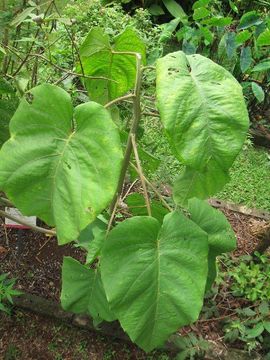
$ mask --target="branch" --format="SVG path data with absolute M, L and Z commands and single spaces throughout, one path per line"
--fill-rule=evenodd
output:
M 0 210 L 0 216 L 6 217 L 7 218 L 18 223 L 28 227 L 35 231 L 49 235 L 56 236 L 56 232 L 52 230 L 43 228 L 30 224 L 26 221 L 22 220 L 21 219 L 9 214 L 2 210 Z
M 142 112 L 142 115 L 154 117 L 158 117 L 159 119 L 160 115 L 158 113 L 152 112 Z
M 103 80 L 115 82 L 117 81 L 104 77 L 100 76 L 89 76 L 73 72 L 63 68 L 52 62 L 41 54 L 29 54 L 29 56 L 34 57 L 38 57 L 42 59 L 60 71 L 64 72 L 72 76 L 80 77 L 97 80 Z
M 122 167 L 118 183 L 117 190 L 110 206 L 110 212 L 112 213 L 118 200 L 121 195 L 127 169 L 128 169 L 130 158 L 132 150 L 132 143 L 131 139 L 132 133 L 136 138 L 136 134 L 138 129 L 139 121 L 141 116 L 140 97 L 141 85 L 142 77 L 141 60 L 141 56 L 139 53 L 127 52 L 114 52 L 112 53 L 131 55 L 136 57 L 136 81 L 135 85 L 133 101 L 134 115 L 126 146 L 126 150 L 125 153 Z
M 128 94 L 121 97 L 119 97 L 109 102 L 105 105 L 103 106 L 106 108 L 107 108 L 115 104 L 116 103 L 127 100 L 127 99 L 134 98 L 135 95 L 132 93 L 133 94 Z
M 145 180 L 141 166 L 139 157 L 136 144 L 135 135 L 133 134 L 131 134 L 131 138 L 134 154 L 138 170 L 139 174 L 143 189 L 145 201 L 147 209 L 148 215 L 151 216 L 151 209 L 149 197 L 147 191 Z
M 3 197 L 0 197 L 0 204 L 2 201 L 3 204 L 9 206 L 9 207 L 13 207 L 13 204 L 7 199 Z
M 170 212 L 174 210 L 167 204 L 167 203 L 164 199 L 164 198 L 152 183 L 143 175 L 144 177 L 145 182 L 146 182 L 163 204 L 165 208 L 167 208 Z M 131 161 L 130 164 L 136 171 L 139 175 L 139 170 Z

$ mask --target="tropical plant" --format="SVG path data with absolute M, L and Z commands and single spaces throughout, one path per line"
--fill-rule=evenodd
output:
M 8 306 L 13 304 L 13 299 L 11 299 L 15 296 L 18 296 L 22 294 L 21 292 L 15 289 L 14 288 L 14 284 L 15 286 L 16 279 L 8 279 L 8 274 L 1 274 L 0 277 L 0 310 L 9 314 L 10 312 L 10 306 Z
M 171 334 L 181 327 L 196 320 L 202 307 L 205 291 L 211 287 L 216 275 L 216 257 L 222 253 L 233 250 L 236 243 L 234 234 L 224 215 L 211 207 L 203 200 L 221 189 L 229 179 L 229 169 L 244 143 L 248 127 L 248 117 L 241 87 L 228 71 L 201 55 L 187 55 L 181 51 L 171 53 L 158 60 L 156 70 L 157 104 L 168 141 L 174 155 L 187 169 L 176 181 L 174 188 L 174 206 L 169 205 L 156 188 L 144 175 L 144 165 L 140 160 L 140 150 L 136 141 L 141 114 L 141 89 L 145 58 L 145 45 L 130 28 L 111 41 L 99 28 L 91 30 L 79 50 L 80 60 L 76 66 L 92 100 L 74 108 L 69 93 L 55 85 L 42 84 L 27 91 L 10 122 L 10 138 L 2 147 L 0 154 L 0 188 L 14 205 L 25 215 L 35 215 L 56 229 L 59 245 L 76 241 L 89 251 L 85 265 L 70 257 L 63 259 L 63 285 L 61 299 L 63 308 L 76 313 L 89 313 L 96 322 L 103 320 L 110 321 L 117 319 L 133 341 L 146 351 L 161 346 Z M 141 180 L 147 213 L 122 219 L 117 223 L 115 214 L 123 207 L 121 197 L 127 172 L 135 168 Z M 126 101 L 133 101 L 133 115 L 127 136 L 114 124 L 112 110 L 117 104 Z M 156 207 L 159 200 L 159 211 L 152 211 L 153 203 Z M 148 185 L 156 196 L 149 197 Z

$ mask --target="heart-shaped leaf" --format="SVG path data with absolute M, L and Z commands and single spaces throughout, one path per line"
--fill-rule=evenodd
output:
M 128 334 L 132 340 L 146 351 L 150 351 L 164 343 L 168 336 L 181 327 L 197 319 L 202 306 L 208 268 L 207 263 L 208 249 L 207 234 L 194 223 L 179 212 L 174 212 L 164 216 L 163 226 L 155 219 L 151 217 L 134 217 L 121 223 L 111 231 L 102 250 L 101 259 L 101 274 L 106 294 L 112 310 L 117 316 L 123 328 Z
M 196 196 L 204 198 L 208 196 L 209 192 L 220 190 L 224 184 L 224 179 L 228 177 L 228 171 L 242 147 L 248 128 L 248 114 L 246 108 L 241 86 L 228 71 L 201 55 L 187 55 L 179 51 L 167 55 L 157 61 L 157 94 L 158 106 L 164 127 L 174 153 L 179 160 L 188 167 L 190 173 L 198 173 L 208 179 L 207 192 L 200 186 L 196 191 Z M 215 173 L 215 178 L 221 178 L 220 183 L 212 184 L 214 181 L 210 179 Z M 193 175 L 189 173 L 190 184 L 189 189 L 193 187 Z M 184 200 L 180 194 L 177 200 L 182 204 L 188 195 L 188 191 Z M 183 185 L 187 185 L 188 176 L 185 176 Z
M 56 227 L 59 242 L 63 244 L 76 239 L 80 233 L 109 203 L 115 192 L 121 167 L 122 157 L 121 145 L 118 132 L 107 110 L 99 104 L 92 102 L 77 106 L 73 111 L 71 100 L 69 96 L 64 90 L 52 85 L 45 84 L 32 89 L 21 102 L 11 121 L 10 126 L 11 139 L 4 144 L 0 153 L 0 188 L 21 211 L 24 215 L 36 215 L 50 225 Z
M 134 55 L 128 54 L 119 54 L 116 52 L 135 52 L 140 53 L 145 63 L 145 45 L 135 32 L 132 29 L 128 28 L 121 34 L 114 39 L 114 44 L 110 46 L 108 36 L 100 29 L 96 28 L 91 30 L 80 49 L 81 58 L 85 75 L 92 76 L 103 77 L 106 79 L 85 79 L 84 82 L 91 99 L 100 103 L 104 104 L 114 99 L 123 95 L 134 87 L 136 76 L 136 59 Z

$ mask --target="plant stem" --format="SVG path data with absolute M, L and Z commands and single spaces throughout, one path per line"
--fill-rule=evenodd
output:
M 18 67 L 12 75 L 14 77 L 16 76 L 25 64 L 30 56 L 30 55 L 35 44 L 35 42 L 38 37 L 40 33 L 41 27 L 39 27 L 36 31 L 33 42 L 31 44 L 27 54 Z M 43 18 L 45 19 L 54 1 L 55 0 L 52 0 L 49 4 L 46 10 L 45 11 L 44 16 Z
M 15 216 L 9 214 L 2 210 L 0 210 L 0 216 L 6 217 L 7 218 L 20 224 L 28 227 L 35 231 L 49 235 L 56 236 L 56 232 L 52 230 L 43 228 L 30 224 L 26 221 L 20 219 Z
M 132 133 L 136 139 L 136 135 L 141 115 L 140 99 L 141 83 L 142 79 L 141 56 L 139 53 L 125 52 L 112 52 L 119 54 L 131 55 L 136 57 L 136 80 L 133 101 L 134 114 L 126 146 L 126 150 L 125 153 L 122 167 L 118 183 L 117 190 L 110 206 L 110 213 L 112 213 L 118 200 L 121 195 L 122 190 L 125 179 L 126 172 L 128 168 L 130 160 L 132 149 L 132 139 L 131 141 Z
M 38 57 L 42 59 L 49 64 L 54 67 L 58 70 L 64 72 L 69 75 L 73 76 L 86 78 L 88 79 L 114 81 L 115 83 L 115 80 L 112 80 L 108 78 L 100 76 L 89 76 L 78 73 L 73 72 L 63 68 L 55 64 L 41 54 L 29 54 L 29 57 Z
M 143 175 L 145 181 L 153 191 L 163 204 L 165 208 L 167 208 L 170 212 L 174 210 L 167 204 L 163 197 L 153 184 Z M 130 164 L 135 170 L 139 175 L 139 170 L 131 161 Z
M 138 153 L 137 148 L 135 137 L 135 135 L 133 134 L 131 134 L 131 138 L 134 154 L 141 182 L 143 189 L 145 202 L 146 204 L 148 215 L 151 216 L 151 209 L 149 197 L 147 191 L 145 180 L 142 169 Z
M 0 203 L 2 203 L 10 207 L 13 207 L 13 204 L 7 199 L 3 197 L 0 197 Z
M 125 95 L 121 97 L 115 99 L 107 103 L 104 107 L 107 108 L 115 104 L 116 103 L 121 102 L 119 101 L 124 101 L 131 98 L 134 98 L 134 94 L 128 94 L 126 95 Z
M 161 116 L 157 113 L 153 112 L 142 112 L 142 115 L 146 116 L 157 117 L 159 118 Z

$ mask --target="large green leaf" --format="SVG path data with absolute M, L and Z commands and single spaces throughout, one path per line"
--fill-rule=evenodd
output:
M 207 198 L 216 193 L 228 182 L 230 178 L 227 172 L 225 172 L 220 169 L 218 171 L 207 167 L 205 172 L 201 172 L 193 169 L 187 166 L 184 172 L 180 176 L 175 179 L 173 190 L 173 198 L 176 204 L 181 204 L 186 205 L 188 199 L 195 197 L 202 198 L 200 197 Z
M 263 33 L 260 34 L 257 40 L 257 44 L 260 46 L 270 46 L 270 29 L 266 29 Z
M 246 108 L 241 86 L 228 71 L 201 55 L 187 55 L 179 51 L 167 55 L 157 61 L 157 94 L 158 106 L 163 124 L 174 154 L 181 162 L 189 168 L 189 175 L 185 177 L 183 186 L 186 186 L 188 177 L 194 182 L 192 173 L 198 172 L 208 179 L 207 188 L 218 190 L 223 187 L 229 169 L 242 147 L 248 128 L 248 114 Z M 209 194 L 201 187 L 194 190 L 197 197 L 206 198 Z M 220 184 L 212 184 L 215 178 L 221 178 Z
M 216 257 L 221 254 L 226 252 L 233 251 L 236 247 L 236 237 L 234 232 L 232 229 L 230 224 L 224 214 L 210 206 L 207 202 L 195 198 L 188 200 L 188 209 L 191 215 L 191 220 L 197 224 L 204 231 L 208 234 L 209 253 L 208 258 L 208 264 L 209 268 L 208 275 L 208 279 L 206 287 L 207 291 L 210 288 L 216 276 Z
M 243 47 L 241 51 L 240 60 L 240 65 L 242 73 L 244 73 L 249 69 L 251 65 L 253 60 L 252 57 L 252 52 L 250 46 L 246 46 L 248 47 Z
M 0 189 L 4 191 L 15 205 L 26 215 L 36 215 L 52 226 L 56 226 L 59 242 L 63 244 L 77 238 L 80 233 L 108 204 L 115 193 L 122 160 L 121 144 L 118 132 L 108 112 L 99 104 L 92 102 L 77 106 L 73 111 L 71 100 L 69 96 L 64 90 L 52 85 L 44 84 L 31 90 L 21 102 L 10 124 L 11 139 L 3 145 L 0 154 Z
M 76 313 L 90 314 L 95 320 L 100 318 L 107 321 L 112 321 L 116 319 L 109 307 L 101 279 L 100 273 L 98 269 L 91 269 L 70 257 L 64 257 L 62 272 L 62 282 L 61 303 L 64 310 Z
M 121 223 L 111 231 L 102 250 L 101 261 L 101 274 L 106 294 L 112 310 L 117 316 L 123 328 L 128 334 L 132 340 L 146 351 L 150 351 L 156 347 L 161 346 L 172 333 L 181 327 L 196 320 L 202 307 L 203 298 L 207 275 L 207 261 L 208 251 L 207 234 L 194 223 L 179 212 L 174 212 L 165 216 L 162 227 L 158 220 L 151 217 L 134 217 Z
M 145 63 L 145 46 L 143 42 L 132 29 L 128 28 L 121 34 L 114 39 L 114 44 L 110 46 L 108 37 L 101 28 L 93 28 L 90 32 L 80 48 L 80 51 L 84 72 L 87 76 L 101 76 L 106 78 L 105 80 L 99 79 L 94 80 L 90 79 L 85 79 L 85 85 L 91 99 L 100 103 L 104 104 L 115 98 L 119 97 L 123 95 L 134 87 L 136 75 L 136 60 L 135 56 L 126 54 L 115 54 L 114 52 L 136 52 L 142 54 L 143 63 Z
M 260 25 L 263 21 L 262 19 L 261 21 L 260 15 L 255 11 L 251 11 L 246 13 L 241 17 L 240 22 L 238 28 L 240 30 L 246 29 L 251 27 L 254 26 Z

